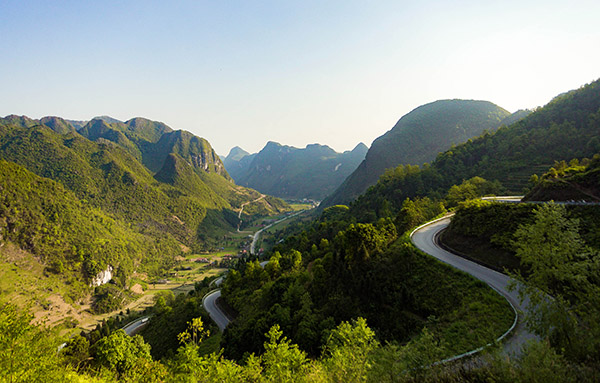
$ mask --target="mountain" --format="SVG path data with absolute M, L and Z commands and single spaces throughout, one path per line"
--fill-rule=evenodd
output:
M 146 144 L 141 147 L 142 151 L 142 161 L 151 171 L 156 172 L 161 169 L 167 156 L 172 153 L 176 153 L 191 164 L 197 169 L 209 173 L 215 173 L 229 180 L 231 179 L 219 157 L 210 145 L 207 140 L 196 136 L 189 132 L 185 131 L 174 131 L 163 134 L 160 138 L 154 145 L 150 145 Z
M 283 198 L 299 199 L 304 198 L 321 200 L 335 189 L 356 167 L 364 158 L 367 148 L 363 143 L 359 144 L 351 151 L 339 153 L 327 146 L 316 144 L 308 145 L 302 149 L 284 145 L 274 142 L 269 142 L 259 153 L 250 155 L 238 148 L 234 148 L 227 157 L 225 161 L 225 166 L 238 185 L 247 186 L 265 193 Z
M 197 251 L 217 245 L 226 233 L 236 229 L 239 222 L 238 214 L 243 204 L 262 199 L 244 209 L 243 219 L 247 220 L 248 214 L 271 215 L 290 209 L 283 201 L 270 197 L 262 197 L 257 191 L 235 185 L 224 171 L 221 163 L 208 142 L 187 132 L 174 132 L 159 123 L 149 123 L 142 121 L 109 124 L 99 119 L 91 120 L 82 130 L 89 139 L 76 132 L 58 134 L 47 126 L 25 117 L 13 117 L 0 120 L 0 166 L 7 169 L 0 184 L 3 204 L 0 208 L 0 239 L 5 238 L 38 256 L 47 265 L 58 264 L 83 283 L 82 292 L 95 273 L 111 265 L 117 270 L 121 267 L 125 279 L 136 269 L 154 274 L 171 263 L 184 246 Z M 146 150 L 154 144 L 158 153 L 166 153 L 156 175 L 141 162 L 142 153 L 137 144 Z M 155 144 L 145 139 L 156 139 L 155 131 L 165 131 Z M 5 195 L 7 191 L 24 196 L 17 199 Z M 46 251 L 54 243 L 60 251 Z
M 54 131 L 60 134 L 64 134 L 76 131 L 76 128 L 69 122 L 59 117 L 51 116 L 47 116 L 49 117 L 44 117 L 40 119 L 40 123 L 49 127 Z
M 5 117 L 0 119 L 0 123 L 3 124 L 8 124 L 23 127 L 30 127 L 41 124 L 39 120 L 32 119 L 26 116 L 9 115 Z
M 94 118 L 78 131 L 78 133 L 92 141 L 101 142 L 109 141 L 117 144 L 124 148 L 138 160 L 142 160 L 142 155 L 138 146 L 128 137 L 126 128 L 125 128 L 119 123 L 115 124 L 107 123 L 105 120 Z
M 163 134 L 172 132 L 173 131 L 170 127 L 165 124 L 161 122 L 153 121 L 139 117 L 131 119 L 124 123 L 128 128 L 129 131 L 134 132 L 140 138 L 146 140 L 150 142 L 156 142 L 160 139 Z
M 250 153 L 249 153 L 238 146 L 236 146 L 231 149 L 229 153 L 225 158 L 225 160 L 235 162 L 239 161 L 243 158 L 250 155 Z
M 67 119 L 64 121 L 66 121 L 70 124 L 77 130 L 81 129 L 82 127 L 86 125 L 89 121 L 85 120 L 71 120 Z
M 556 161 L 591 158 L 600 152 L 600 79 L 576 90 L 565 93 L 526 117 L 507 127 L 502 127 L 494 132 L 488 132 L 439 154 L 431 164 L 423 167 L 404 165 L 386 171 L 380 178 L 377 184 L 370 188 L 353 203 L 351 209 L 362 212 L 358 216 L 369 221 L 377 217 L 397 214 L 401 209 L 406 198 L 425 197 L 440 199 L 444 197 L 450 188 L 474 177 L 481 177 L 490 181 L 497 181 L 509 193 L 522 194 L 524 189 L 531 187 L 532 175 L 545 173 Z M 581 177 L 580 191 L 590 187 L 590 180 Z M 564 180 L 556 179 L 553 186 L 558 187 Z M 532 194 L 530 198 L 543 198 L 537 194 Z M 595 172 L 589 169 L 589 176 L 595 176 Z M 542 189 L 535 193 L 547 193 Z
M 26 128 L 35 126 L 40 125 L 44 125 L 48 127 L 58 133 L 63 134 L 71 132 L 76 131 L 75 127 L 68 121 L 61 118 L 52 116 L 44 117 L 40 120 L 34 119 L 24 116 L 10 115 L 0 119 L 0 124 L 7 124 L 14 125 Z
M 392 129 L 374 141 L 364 160 L 359 166 L 342 184 L 336 191 L 323 202 L 322 206 L 328 206 L 340 203 L 348 203 L 362 193 L 371 185 L 375 184 L 386 169 L 395 167 L 401 164 L 421 164 L 432 161 L 439 152 L 446 150 L 454 144 L 459 144 L 480 134 L 485 130 L 492 130 L 500 126 L 502 120 L 511 114 L 507 111 L 487 101 L 459 100 L 441 100 L 421 106 L 401 118 Z
M 229 154 L 224 158 L 223 163 L 227 171 L 234 180 L 238 180 L 244 177 L 248 172 L 251 164 L 253 160 L 256 156 L 256 153 L 252 154 L 249 153 L 237 146 L 230 150 Z
M 103 116 L 97 116 L 92 119 L 102 120 L 110 124 L 117 123 L 121 123 L 123 122 L 119 120 L 106 115 L 101 115 Z
M 502 126 L 508 126 L 528 116 L 529 114 L 533 113 L 533 111 L 528 109 L 522 109 L 513 113 L 506 117 L 501 121 L 499 125 Z
M 80 134 L 93 141 L 101 142 L 107 140 L 115 143 L 124 148 L 132 155 L 143 163 L 151 172 L 155 173 L 161 170 L 169 154 L 176 153 L 191 164 L 197 169 L 206 172 L 214 172 L 229 180 L 231 179 L 217 154 L 206 140 L 186 131 L 174 131 L 164 123 L 153 121 L 138 117 L 124 122 L 107 122 L 108 118 L 95 118 L 79 130 Z

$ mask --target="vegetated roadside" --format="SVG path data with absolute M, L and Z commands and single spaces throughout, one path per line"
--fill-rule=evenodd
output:
M 485 266 L 501 272 L 509 271 L 514 272 L 518 271 L 525 275 L 528 273 L 527 267 L 522 266 L 519 258 L 515 255 L 514 234 L 520 226 L 532 224 L 534 217 L 534 211 L 538 205 L 525 203 L 517 204 L 474 200 L 463 203 L 458 207 L 449 227 L 443 232 L 439 239 L 442 245 L 453 251 Z M 580 221 L 580 233 L 585 243 L 594 248 L 600 249 L 600 206 L 571 206 L 567 205 L 566 210 L 569 218 L 574 218 Z
M 334 207 L 326 210 L 320 220 L 315 221 L 301 233 L 276 246 L 268 264 L 263 269 L 256 261 L 246 264 L 229 274 L 223 285 L 222 294 L 229 305 L 238 312 L 238 316 L 224 334 L 223 343 L 226 355 L 239 360 L 245 353 L 262 352 L 260 339 L 272 325 L 278 324 L 288 337 L 311 355 L 317 355 L 327 335 L 339 322 L 362 316 L 383 340 L 402 343 L 420 337 L 424 328 L 431 332 L 443 347 L 441 358 L 468 351 L 493 341 L 509 328 L 513 320 L 513 313 L 508 303 L 487 285 L 422 254 L 413 247 L 406 235 L 398 239 L 395 230 L 389 221 L 384 220 L 377 224 L 344 224 L 332 217 L 342 218 L 331 210 L 341 209 Z M 340 231 L 334 227 L 346 227 Z

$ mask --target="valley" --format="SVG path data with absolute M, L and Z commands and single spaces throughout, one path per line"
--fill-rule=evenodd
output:
M 598 199 L 600 84 L 599 80 L 560 95 L 540 109 L 513 113 L 486 101 L 442 100 L 423 105 L 405 115 L 369 148 L 360 143 L 353 151 L 340 153 L 316 143 L 300 149 L 270 141 L 259 153 L 250 154 L 236 147 L 222 160 L 206 139 L 141 117 L 123 121 L 104 116 L 75 124 L 58 117 L 35 119 L 12 115 L 0 119 L 0 324 L 7 334 L 0 342 L 1 378 L 18 376 L 28 363 L 8 364 L 2 350 L 9 350 L 23 360 L 38 360 L 33 374 L 91 381 L 418 381 L 515 381 L 516 377 L 549 374 L 563 381 L 593 381 L 598 374 L 598 256 L 600 249 Z M 492 197 L 517 192 L 536 204 L 501 203 Z M 132 337 L 119 330 L 129 323 L 142 324 Z M 476 361 L 454 357 L 476 351 Z M 65 344 L 58 354 L 43 351 Z M 16 346 L 24 342 L 31 345 L 29 351 Z

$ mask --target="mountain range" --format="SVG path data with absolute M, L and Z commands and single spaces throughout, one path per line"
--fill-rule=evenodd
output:
M 224 161 L 225 167 L 237 184 L 255 189 L 267 194 L 288 199 L 307 199 L 321 200 L 334 191 L 351 172 L 355 170 L 359 163 L 363 160 L 368 149 L 363 143 L 358 144 L 353 150 L 339 153 L 327 146 L 316 144 L 308 145 L 304 148 L 297 148 L 270 141 L 259 153 L 251 154 L 238 147 L 234 147 Z

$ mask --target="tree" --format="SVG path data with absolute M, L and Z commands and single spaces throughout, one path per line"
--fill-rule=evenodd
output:
M 365 381 L 367 373 L 372 366 L 373 360 L 373 351 L 380 345 L 375 337 L 375 333 L 368 327 L 365 318 L 359 318 L 350 322 L 343 322 L 335 329 L 331 333 L 324 348 L 323 357 L 323 362 L 331 380 L 335 382 L 354 382 Z
M 491 182 L 477 176 L 464 181 L 459 185 L 455 185 L 450 188 L 446 196 L 446 201 L 448 202 L 448 206 L 456 206 L 459 202 L 477 198 L 486 195 L 496 194 L 502 190 L 501 184 L 497 181 Z
M 56 351 L 58 344 L 54 344 L 50 339 L 48 330 L 31 324 L 32 316 L 22 312 L 15 306 L 11 304 L 0 304 L 0 381 L 13 382 L 39 382 L 72 380 L 68 378 L 70 370 L 59 364 Z
M 598 277 L 600 273 L 600 255 L 586 246 L 579 234 L 579 222 L 575 219 L 568 219 L 564 205 L 543 204 L 534 211 L 535 220 L 532 224 L 520 226 L 515 233 L 515 242 L 516 254 L 530 271 L 525 278 L 516 275 L 525 284 L 519 285 L 519 291 L 522 299 L 529 298 L 528 312 L 526 318 L 528 326 L 541 337 L 548 337 L 555 348 L 564 352 L 567 357 L 576 360 L 600 360 L 600 326 L 598 322 L 600 315 L 600 289 Z
M 208 330 L 204 330 L 204 327 L 201 316 L 197 318 L 194 318 L 188 322 L 188 328 L 183 332 L 178 335 L 178 339 L 180 343 L 193 343 L 197 345 L 206 337 L 207 337 L 211 334 Z
M 94 364 L 115 373 L 120 378 L 125 380 L 142 381 L 159 381 L 164 377 L 165 373 L 164 367 L 159 363 L 153 361 L 150 352 L 150 346 L 146 344 L 141 336 L 137 335 L 130 337 L 123 330 L 119 330 L 106 337 L 100 339 L 94 346 Z
M 283 382 L 295 380 L 295 378 L 302 375 L 306 370 L 308 361 L 306 354 L 298 348 L 297 344 L 292 344 L 283 334 L 278 325 L 273 325 L 266 335 L 268 339 L 264 344 L 265 353 L 259 358 L 264 366 L 264 375 L 269 381 Z

